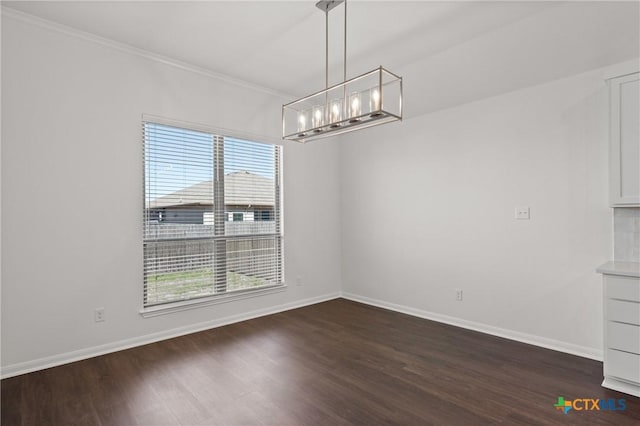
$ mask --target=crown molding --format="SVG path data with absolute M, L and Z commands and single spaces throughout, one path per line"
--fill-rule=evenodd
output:
M 29 24 L 111 48 L 115 50 L 143 58 L 220 81 L 237 86 L 285 99 L 295 98 L 292 94 L 281 92 L 224 74 L 220 73 L 143 49 L 124 43 L 90 33 L 62 24 L 42 18 L 2 5 L 0 8 L 0 14 L 3 18 L 8 17 Z
M 635 73 L 640 72 L 640 58 L 634 58 L 634 59 L 624 62 L 604 67 L 603 78 L 604 80 L 608 80 L 614 78 L 626 75 Z

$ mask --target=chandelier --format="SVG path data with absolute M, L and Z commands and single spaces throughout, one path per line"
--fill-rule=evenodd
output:
M 282 106 L 283 139 L 295 141 L 302 143 L 394 121 L 402 121 L 402 78 L 380 66 L 373 70 L 348 80 L 346 78 L 347 60 L 347 0 L 321 0 L 315 6 L 325 12 L 326 46 L 325 77 L 325 89 Z M 328 78 L 329 12 L 344 1 L 344 67 L 343 82 L 329 87 Z

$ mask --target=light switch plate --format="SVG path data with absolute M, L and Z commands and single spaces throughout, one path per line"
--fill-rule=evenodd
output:
M 516 207 L 515 210 L 515 219 L 522 220 L 529 220 L 530 218 L 530 209 L 527 205 L 523 207 Z

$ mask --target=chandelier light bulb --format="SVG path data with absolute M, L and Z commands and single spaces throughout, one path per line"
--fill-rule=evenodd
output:
M 322 106 L 316 106 L 313 108 L 312 123 L 312 128 L 316 128 L 316 132 L 317 132 L 321 131 L 318 128 L 322 126 L 323 125 L 324 107 Z
M 339 126 L 338 122 L 341 121 L 342 117 L 342 99 L 337 99 L 331 102 L 331 114 L 330 114 L 332 126 L 330 127 L 337 127 Z
M 303 136 L 308 129 L 308 127 L 310 120 L 310 115 L 311 111 L 309 110 L 303 110 L 298 113 L 298 125 L 297 130 L 299 134 L 303 134 Z
M 379 110 L 380 108 L 380 94 L 378 89 L 377 88 L 373 88 L 371 92 L 371 111 L 374 112 Z
M 350 123 L 354 123 L 359 121 L 359 117 L 361 114 L 361 97 L 359 92 L 353 92 L 350 96 L 350 116 L 351 118 Z

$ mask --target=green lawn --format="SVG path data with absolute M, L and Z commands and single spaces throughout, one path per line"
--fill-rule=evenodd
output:
M 161 303 L 165 301 L 180 299 L 187 299 L 216 294 L 215 287 L 215 278 L 211 269 L 203 269 L 201 270 L 174 272 L 154 275 L 147 277 L 146 281 L 147 293 L 147 298 L 150 303 Z M 263 286 L 269 284 L 266 279 L 251 276 L 235 272 L 229 271 L 227 274 L 227 284 L 226 291 L 230 291 Z

